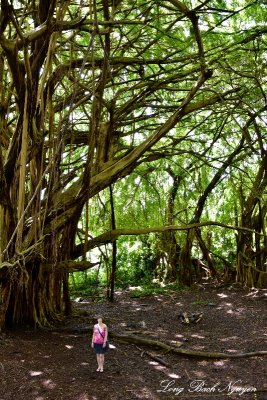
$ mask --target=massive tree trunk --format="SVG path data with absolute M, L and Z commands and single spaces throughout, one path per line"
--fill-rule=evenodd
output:
M 192 11 L 180 2 L 171 2 L 172 14 L 163 9 L 164 30 L 160 23 L 148 25 L 154 18 L 153 9 L 145 9 L 140 19 L 139 7 L 118 2 L 94 1 L 85 11 L 79 2 L 50 0 L 11 2 L 1 1 L 0 30 L 0 258 L 0 329 L 9 324 L 47 325 L 71 311 L 68 286 L 68 271 L 90 268 L 91 264 L 86 260 L 87 240 L 79 240 L 79 246 L 76 242 L 84 206 L 88 200 L 115 182 L 131 173 L 148 155 L 155 156 L 151 150 L 165 137 L 169 140 L 175 127 L 187 116 L 218 103 L 229 101 L 240 91 L 239 85 L 215 94 L 205 84 L 212 76 L 212 71 L 206 67 L 205 53 L 197 16 L 204 4 Z M 183 36 L 186 31 L 193 35 L 183 47 L 189 52 L 178 58 L 179 48 L 169 50 L 169 44 L 161 55 L 161 36 L 180 44 L 180 28 L 172 29 L 181 20 Z M 164 108 L 155 114 L 152 124 L 149 120 L 148 109 L 152 104 Z M 245 42 L 256 39 L 254 31 Z M 190 252 L 191 241 L 186 246 Z M 175 67 L 166 68 L 171 62 Z M 175 90 L 168 91 L 172 84 Z M 151 33 L 156 39 L 150 39 Z

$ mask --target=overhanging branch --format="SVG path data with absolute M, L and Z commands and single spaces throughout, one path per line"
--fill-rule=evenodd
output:
M 249 232 L 256 235 L 265 236 L 264 234 L 249 228 L 236 226 L 222 223 L 214 221 L 204 221 L 206 222 L 193 223 L 181 226 L 179 225 L 172 225 L 160 227 L 153 227 L 130 229 L 118 229 L 109 231 L 102 234 L 90 240 L 89 241 L 86 246 L 87 250 L 91 250 L 97 247 L 107 244 L 111 243 L 116 240 L 121 236 L 135 236 L 152 233 L 161 233 L 169 231 L 186 231 L 197 228 L 209 226 L 215 226 L 232 230 L 237 231 Z M 77 258 L 83 254 L 84 244 L 80 244 L 75 247 L 74 253 L 74 258 Z

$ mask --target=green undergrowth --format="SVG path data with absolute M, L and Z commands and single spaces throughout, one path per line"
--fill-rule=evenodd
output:
M 140 283 L 132 282 L 128 284 L 124 281 L 123 284 L 118 283 L 116 286 L 115 291 L 120 291 L 129 293 L 130 297 L 144 297 L 153 295 L 170 294 L 179 292 L 187 289 L 176 283 L 164 284 L 156 282 L 157 283 L 147 282 L 145 281 Z M 89 276 L 89 279 L 73 282 L 70 281 L 70 294 L 72 299 L 83 298 L 90 298 L 94 301 L 101 301 L 106 300 L 107 286 L 105 281 L 98 281 Z
M 176 283 L 172 283 L 174 284 L 163 285 L 151 284 L 146 284 L 135 287 L 129 287 L 130 295 L 132 297 L 136 297 L 136 298 L 149 296 L 154 295 L 170 294 L 186 290 L 185 288 Z

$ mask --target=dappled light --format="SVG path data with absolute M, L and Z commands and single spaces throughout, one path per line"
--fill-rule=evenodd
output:
M 234 310 L 231 309 L 227 310 L 227 313 L 230 314 L 240 315 L 242 312 L 242 310 Z
M 162 371 L 160 370 L 165 370 L 166 368 L 165 366 L 161 365 L 158 363 L 154 361 L 149 361 L 148 363 L 152 366 L 157 370 Z
M 164 300 L 165 299 L 161 296 L 155 296 L 155 299 L 160 302 L 163 302 Z
M 120 297 L 123 293 L 122 291 L 116 291 L 115 293 L 116 297 Z
M 261 289 L 261 290 L 253 288 L 255 289 L 253 290 L 252 290 L 244 296 L 250 298 L 258 298 L 259 294 L 263 299 L 267 299 L 267 289 Z
M 238 353 L 238 350 L 236 349 L 227 349 L 227 352 L 230 353 Z
M 203 366 L 208 366 L 209 362 L 205 360 L 201 361 L 198 361 L 198 365 Z
M 172 346 L 176 346 L 180 347 L 181 346 L 181 342 L 180 341 L 172 340 L 171 339 L 170 343 Z
M 66 348 L 69 349 L 69 350 L 74 348 L 74 346 L 70 345 L 65 345 Z
M 135 290 L 143 291 L 144 290 L 143 287 L 139 286 L 129 286 L 128 290 L 131 291 L 137 291 Z
M 217 296 L 221 298 L 226 298 L 229 296 L 227 294 L 223 293 L 218 293 Z
M 29 372 L 30 376 L 32 376 L 33 377 L 42 375 L 44 373 L 41 371 L 31 371 Z
M 100 398 L 95 396 L 91 397 L 93 398 L 89 397 L 89 395 L 85 393 L 82 394 L 77 397 L 77 400 L 100 400 Z
M 203 346 L 199 345 L 195 345 L 192 347 L 196 350 L 197 350 L 201 351 L 205 349 L 205 348 L 204 344 Z
M 257 300 L 254 307 L 246 307 L 248 296 L 240 296 L 240 292 L 229 291 L 227 302 L 222 298 L 221 303 L 216 303 L 217 292 L 212 288 L 204 291 L 177 292 L 171 299 L 168 295 L 159 296 L 163 301 L 158 302 L 154 295 L 137 298 L 130 297 L 130 293 L 124 293 L 115 304 L 104 302 L 96 304 L 78 303 L 81 312 L 66 320 L 61 327 L 44 331 L 23 331 L 10 333 L 8 341 L 3 346 L 0 338 L 1 352 L 1 377 L 0 398 L 5 398 L 4 393 L 9 390 L 16 399 L 25 400 L 25 392 L 29 399 L 45 400 L 49 399 L 62 400 L 87 399 L 92 400 L 147 399 L 164 400 L 190 394 L 193 387 L 209 391 L 217 381 L 221 388 L 227 388 L 231 382 L 241 381 L 238 386 L 252 391 L 256 389 L 263 390 L 266 385 L 265 359 L 263 355 L 250 357 L 232 358 L 227 357 L 263 350 L 267 337 L 265 320 L 261 318 L 265 311 L 265 301 L 261 299 Z M 104 373 L 97 372 L 96 358 L 91 346 L 92 316 L 102 314 L 108 326 L 110 335 L 109 339 L 110 349 L 105 356 Z M 202 312 L 204 317 L 198 322 L 185 324 L 177 317 L 181 310 L 186 310 L 188 314 Z M 240 317 L 238 313 L 228 314 L 226 310 L 239 310 L 245 323 L 240 324 Z M 139 339 L 152 340 L 149 346 L 138 342 Z M 127 337 L 128 341 L 120 340 L 120 335 Z M 176 307 L 177 302 L 187 306 Z M 189 351 L 191 356 L 179 352 Z M 12 364 L 8 359 L 12 355 Z M 158 344 L 168 346 L 162 348 Z M 216 354 L 220 354 L 220 358 L 216 358 Z
M 176 379 L 180 379 L 181 377 L 182 376 L 174 373 L 168 373 L 168 376 L 171 378 Z
M 205 339 L 205 336 L 203 336 L 198 334 L 194 334 L 190 336 L 193 338 L 204 339 Z
M 226 368 L 228 367 L 227 362 L 226 360 L 222 361 L 217 361 L 213 362 L 214 366 L 221 368 Z
M 158 397 L 149 389 L 145 387 L 139 390 L 130 389 L 126 389 L 126 391 L 125 395 L 131 394 L 134 396 L 136 397 L 133 397 L 141 400 L 145 399 L 158 400 Z
M 55 389 L 56 385 L 52 380 L 49 379 L 47 380 L 42 381 L 42 384 L 45 388 L 50 389 Z
M 234 304 L 226 302 L 222 302 L 219 307 L 218 305 L 219 310 L 220 309 L 224 309 L 225 308 L 229 309 L 231 307 L 232 309 L 233 305 Z
M 176 306 L 183 307 L 184 304 L 182 302 L 178 302 L 174 305 Z
M 234 341 L 238 340 L 240 338 L 237 336 L 229 336 L 231 337 L 222 338 L 219 340 L 223 342 Z
M 198 379 L 203 379 L 207 378 L 207 373 L 203 372 L 205 371 L 197 370 L 193 370 L 194 376 Z

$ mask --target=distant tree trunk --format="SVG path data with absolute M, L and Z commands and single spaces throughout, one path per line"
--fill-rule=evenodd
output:
M 215 269 L 209 248 L 209 246 L 207 245 L 202 237 L 200 228 L 195 230 L 196 234 L 196 238 L 202 252 L 203 257 L 203 261 L 206 262 L 206 266 L 209 271 L 209 275 L 212 277 L 215 277 L 217 273 L 216 269 Z
M 208 197 L 212 191 L 217 185 L 226 169 L 227 169 L 233 160 L 239 153 L 242 150 L 244 142 L 244 137 L 242 137 L 241 141 L 234 151 L 229 155 L 227 159 L 218 170 L 210 182 L 207 186 L 203 193 L 199 198 L 195 210 L 194 215 L 190 222 L 191 223 L 196 223 L 200 221 L 205 204 Z M 179 278 L 182 283 L 188 286 L 192 284 L 193 280 L 192 273 L 193 275 L 192 266 L 192 257 L 191 253 L 194 240 L 195 236 L 195 230 L 188 230 L 187 236 L 185 244 L 181 250 L 179 263 L 180 267 L 180 273 Z M 209 266 L 212 275 L 216 274 L 216 271 L 213 265 L 211 258 L 209 258 L 210 265 Z M 202 241 L 202 248 L 205 254 L 207 248 Z M 207 259 L 208 255 L 206 254 L 203 256 Z M 202 235 L 201 234 L 199 229 L 198 235 Z
M 194 229 L 190 229 L 187 233 L 185 245 L 181 248 L 179 263 L 180 266 L 179 271 L 179 280 L 182 284 L 187 286 L 191 286 L 193 282 L 192 260 L 191 250 L 192 250 L 193 243 L 195 236 L 195 231 Z
M 267 185 L 267 152 L 265 152 L 251 191 L 246 200 L 242 200 L 242 212 L 240 226 L 254 230 L 255 230 L 255 234 L 249 232 L 239 231 L 237 237 L 237 281 L 243 285 L 249 287 L 261 286 L 267 284 L 266 243 L 265 221 L 267 210 L 266 204 L 262 207 L 260 203 Z
M 166 256 L 167 269 L 165 278 L 167 281 L 176 280 L 178 276 L 178 268 L 180 251 L 180 247 L 177 242 L 176 237 L 176 233 L 173 231 L 167 231 L 161 234 L 160 248 L 161 247 L 160 251 L 164 253 Z M 181 176 L 177 175 L 169 168 L 167 171 L 173 179 L 173 183 L 169 193 L 169 195 L 166 212 L 167 216 L 167 225 L 175 225 L 175 200 L 181 180 Z

